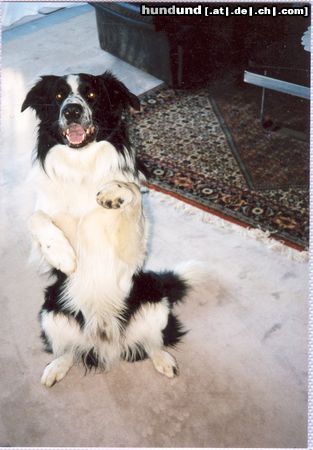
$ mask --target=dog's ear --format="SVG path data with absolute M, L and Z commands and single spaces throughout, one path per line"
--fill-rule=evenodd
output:
M 23 103 L 21 109 L 21 113 L 29 107 L 33 108 L 37 113 L 41 106 L 50 102 L 49 97 L 50 90 L 47 88 L 53 84 L 54 84 L 58 78 L 57 76 L 50 75 L 46 76 L 42 76 L 40 80 L 34 85 L 28 93 Z
M 137 96 L 130 92 L 128 88 L 111 73 L 108 71 L 101 75 L 100 74 L 100 78 L 103 83 L 110 101 L 114 108 L 123 106 L 124 110 L 130 106 L 137 111 L 141 110 L 140 109 L 140 102 Z

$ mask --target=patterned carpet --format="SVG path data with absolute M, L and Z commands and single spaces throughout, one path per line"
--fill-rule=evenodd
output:
M 141 112 L 132 116 L 131 136 L 136 145 L 139 158 L 148 170 L 148 184 L 155 188 L 166 192 L 200 208 L 237 223 L 270 232 L 272 236 L 297 248 L 308 248 L 308 210 L 309 156 L 308 143 L 290 137 L 280 131 L 273 131 L 274 125 L 268 130 L 261 128 L 258 119 L 259 102 L 249 100 L 236 89 L 226 93 L 223 89 L 212 94 L 212 89 L 202 88 L 185 91 L 176 91 L 166 88 L 162 88 L 144 95 L 141 100 L 142 106 Z M 251 89 L 240 87 L 249 93 Z M 261 91 L 253 91 L 259 95 Z M 282 119 L 286 119 L 283 112 Z

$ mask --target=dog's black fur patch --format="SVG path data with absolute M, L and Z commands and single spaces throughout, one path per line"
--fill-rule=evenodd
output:
M 62 301 L 62 296 L 67 277 L 64 273 L 56 269 L 51 269 L 51 275 L 56 277 L 56 281 L 45 289 L 44 298 L 44 303 L 39 314 L 41 315 L 43 311 L 56 313 L 61 313 L 67 317 L 71 317 L 75 319 L 79 325 L 81 329 L 84 328 L 85 320 L 83 315 L 81 311 L 75 314 L 68 308 L 66 302 Z

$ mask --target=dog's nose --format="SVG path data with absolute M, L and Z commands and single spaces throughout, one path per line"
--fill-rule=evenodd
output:
M 79 104 L 73 104 L 75 103 L 66 105 L 64 109 L 63 110 L 63 114 L 67 120 L 68 121 L 73 120 L 77 120 L 81 117 L 83 110 L 82 106 Z

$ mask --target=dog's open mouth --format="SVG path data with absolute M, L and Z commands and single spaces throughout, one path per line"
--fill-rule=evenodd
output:
M 93 126 L 86 128 L 85 128 L 81 125 L 77 123 L 73 123 L 69 125 L 67 129 L 63 131 L 63 135 L 65 136 L 67 140 L 69 145 L 75 147 L 80 147 L 93 140 L 93 136 L 95 133 L 95 127 Z

